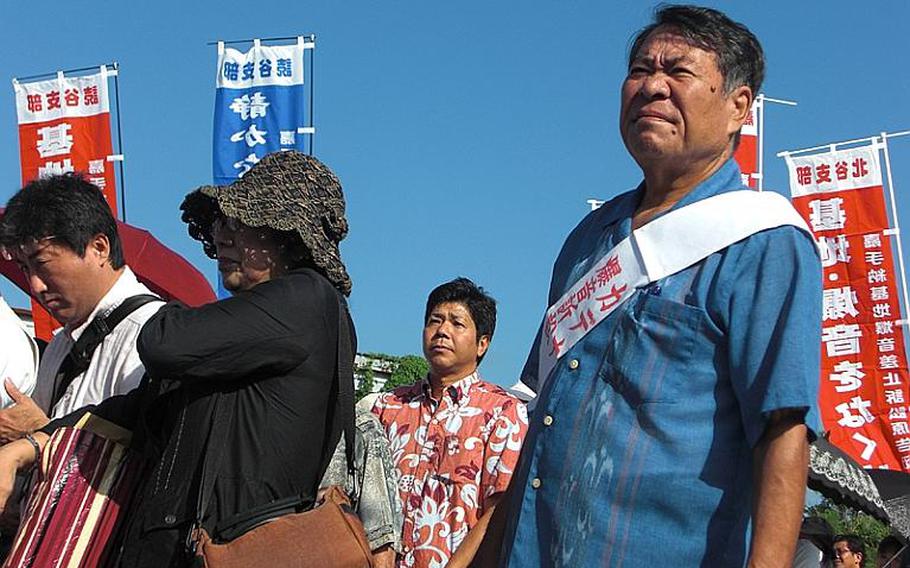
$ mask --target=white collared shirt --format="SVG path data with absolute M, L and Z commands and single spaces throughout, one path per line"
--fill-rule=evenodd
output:
M 21 321 L 0 295 L 0 407 L 5 408 L 11 405 L 12 401 L 3 385 L 3 380 L 7 378 L 11 379 L 18 389 L 25 394 L 30 395 L 34 391 L 38 361 L 38 348 L 33 339 L 28 333 Z
M 162 307 L 163 302 L 151 302 L 138 308 L 121 321 L 104 339 L 95 351 L 86 371 L 74 379 L 52 410 L 48 408 L 53 395 L 55 377 L 62 363 L 74 344 L 97 315 L 107 316 L 127 298 L 136 295 L 153 293 L 138 281 L 128 266 L 123 272 L 109 291 L 99 302 L 84 323 L 75 328 L 65 326 L 57 332 L 45 350 L 39 367 L 34 398 L 37 405 L 53 419 L 61 417 L 85 405 L 96 404 L 112 396 L 124 394 L 135 388 L 141 380 L 144 370 L 136 349 L 136 340 L 143 324 Z

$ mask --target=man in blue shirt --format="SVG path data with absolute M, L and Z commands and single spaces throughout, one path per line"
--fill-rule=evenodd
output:
M 550 345 L 536 341 L 521 379 L 540 394 L 503 517 L 500 566 L 631 566 L 662 565 L 718 567 L 787 565 L 792 557 L 802 517 L 809 442 L 814 433 L 821 333 L 821 268 L 811 235 L 791 224 L 760 231 L 713 252 L 688 267 L 638 288 L 564 351 L 549 371 L 540 362 Z M 638 188 L 615 198 L 586 217 L 570 234 L 555 264 L 548 302 L 553 305 L 631 232 L 687 206 L 743 188 L 733 152 L 764 73 L 763 50 L 751 32 L 714 9 L 670 5 L 657 11 L 654 23 L 640 31 L 630 50 L 628 75 L 623 83 L 620 128 L 626 147 L 643 171 L 644 180 Z M 729 226 L 762 212 L 732 209 L 717 216 L 718 227 Z

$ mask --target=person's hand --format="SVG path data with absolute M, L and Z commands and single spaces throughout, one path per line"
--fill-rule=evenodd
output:
M 17 471 L 28 468 L 36 462 L 37 454 L 32 443 L 23 438 L 0 447 L 0 512 L 5 510 L 7 502 L 13 490 Z M 42 449 L 50 437 L 41 432 L 34 433 L 34 439 Z
M 0 443 L 4 444 L 21 438 L 26 434 L 44 427 L 49 421 L 48 417 L 34 402 L 31 398 L 20 391 L 11 380 L 7 378 L 4 383 L 6 391 L 14 402 L 10 407 L 0 410 Z

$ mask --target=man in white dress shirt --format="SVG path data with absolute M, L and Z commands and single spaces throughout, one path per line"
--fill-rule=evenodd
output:
M 18 263 L 28 279 L 32 295 L 64 327 L 58 330 L 46 349 L 39 365 L 33 399 L 12 385 L 6 384 L 6 391 L 16 403 L 0 412 L 0 442 L 4 443 L 24 436 L 45 425 L 50 419 L 62 416 L 76 409 L 131 390 L 137 386 L 144 371 L 136 351 L 136 338 L 144 322 L 158 310 L 163 302 L 146 298 L 129 301 L 117 315 L 128 312 L 103 338 L 96 348 L 80 359 L 70 352 L 81 338 L 99 334 L 99 323 L 106 318 L 108 323 L 113 323 L 111 313 L 130 297 L 152 295 L 125 264 L 115 220 L 101 192 L 77 174 L 65 174 L 38 179 L 28 184 L 11 198 L 0 221 L 0 242 L 6 254 Z
M 2 296 L 0 296 L 0 381 L 11 381 L 14 388 L 26 394 L 31 394 L 34 389 L 39 356 L 37 345 L 16 314 L 8 305 Z M 0 408 L 7 408 L 14 402 L 4 389 L 0 389 Z

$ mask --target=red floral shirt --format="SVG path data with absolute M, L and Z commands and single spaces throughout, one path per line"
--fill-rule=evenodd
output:
M 485 511 L 489 498 L 507 488 L 517 462 L 521 446 L 529 425 L 525 405 L 498 386 L 482 381 L 475 373 L 446 388 L 440 401 L 432 400 L 427 379 L 380 396 L 372 408 L 385 429 L 399 476 L 398 491 L 403 504 L 404 521 L 402 533 L 403 555 L 399 557 L 399 566 L 443 567 Z

